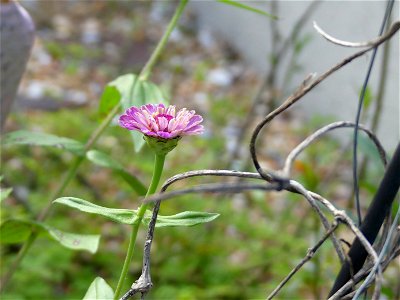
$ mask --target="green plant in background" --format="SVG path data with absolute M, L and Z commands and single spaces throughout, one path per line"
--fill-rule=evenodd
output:
M 88 142 L 84 145 L 76 141 L 70 139 L 39 133 L 21 131 L 8 134 L 3 141 L 3 145 L 20 144 L 35 144 L 43 146 L 50 146 L 59 147 L 77 155 L 77 157 L 57 189 L 50 197 L 48 204 L 41 212 L 35 222 L 41 224 L 45 220 L 49 213 L 51 208 L 51 202 L 60 196 L 69 182 L 75 175 L 79 166 L 83 162 L 86 153 L 93 145 L 108 125 L 119 110 L 122 102 L 128 107 L 132 106 L 131 101 L 140 101 L 139 104 L 147 103 L 154 100 L 152 91 L 154 90 L 153 85 L 147 83 L 148 78 L 154 65 L 159 57 L 167 42 L 168 38 L 176 24 L 186 5 L 189 0 L 182 0 L 169 24 L 163 37 L 154 51 L 152 55 L 140 74 L 139 78 L 133 74 L 120 77 L 110 85 L 116 84 L 119 89 L 120 98 L 118 103 L 115 102 L 116 97 L 111 98 L 112 104 L 106 108 L 112 108 L 100 126 L 94 132 Z M 19 252 L 17 258 L 11 266 L 9 270 L 4 276 L 1 283 L 2 290 L 7 284 L 30 248 L 38 236 L 39 232 L 36 227 L 32 227 L 30 234 L 24 236 L 25 243 Z M 2 223 L 0 230 L 1 235 L 10 236 L 9 232 L 13 230 L 12 226 L 3 226 L 7 223 Z M 74 242 L 81 245 L 85 243 L 81 240 Z M 101 111 L 104 111 L 104 105 L 100 104 Z M 136 143 L 134 146 L 140 148 L 140 143 Z M 14 220 L 13 224 L 18 224 L 18 221 Z M 45 224 L 37 228 L 45 228 Z M 134 179 L 130 183 L 138 181 Z M 163 99 L 156 99 L 159 101 Z M 115 90 L 113 95 L 115 96 Z
M 53 147 L 67 151 L 76 157 L 56 190 L 50 195 L 48 204 L 39 214 L 36 220 L 22 219 L 8 219 L 1 224 L 0 231 L 2 237 L 1 242 L 5 244 L 24 243 L 11 267 L 4 276 L 1 285 L 2 290 L 6 286 L 39 235 L 50 237 L 66 247 L 77 250 L 87 250 L 93 253 L 97 251 L 100 235 L 83 235 L 67 233 L 54 228 L 44 223 L 51 210 L 50 201 L 60 195 L 76 174 L 79 167 L 86 158 L 96 164 L 114 170 L 139 195 L 144 195 L 146 190 L 143 184 L 120 164 L 103 152 L 96 150 L 90 150 L 121 107 L 127 107 L 149 103 L 155 101 L 168 102 L 163 94 L 156 85 L 147 80 L 154 65 L 164 48 L 169 36 L 176 25 L 188 1 L 182 0 L 179 5 L 163 37 L 139 75 L 132 74 L 122 75 L 107 85 L 101 98 L 99 109 L 100 116 L 104 118 L 100 126 L 94 131 L 85 145 L 75 140 L 45 133 L 25 131 L 23 130 L 10 133 L 1 141 L 4 146 L 17 145 L 23 145 Z M 117 216 L 116 221 L 133 225 L 131 242 L 114 298 L 119 297 L 132 255 L 137 232 L 142 220 L 146 223 L 147 205 L 143 204 L 137 211 L 133 210 L 121 213 L 129 216 L 128 220 Z M 157 226 L 191 226 L 210 221 L 216 218 L 219 214 L 213 214 L 193 212 L 186 212 L 171 216 L 159 216 Z M 104 215 L 112 219 L 116 210 L 93 205 L 88 202 L 74 198 L 61 198 L 55 201 L 87 212 Z M 77 59 L 86 55 L 86 50 L 78 45 L 69 45 L 65 48 L 59 46 L 55 43 L 46 43 L 46 48 L 55 59 L 62 59 L 68 55 Z M 186 124 L 187 128 L 186 134 L 194 134 L 190 132 L 198 133 L 201 128 L 197 115 L 188 117 L 182 111 L 178 113 L 175 126 L 178 133 L 186 132 L 180 127 Z M 146 195 L 154 193 L 160 179 L 166 153 L 157 151 L 152 181 Z M 109 295 L 110 290 L 104 280 L 96 278 L 85 297 L 92 297 L 95 293 L 98 298 Z M 139 134 L 131 133 L 136 151 L 140 150 L 143 144 L 143 140 Z M 267 15 L 268 14 L 245 5 L 239 7 Z M 161 122 L 170 121 L 169 114 L 160 117 Z M 3 200 L 11 190 L 5 190 L 2 194 Z M 154 145 L 151 139 L 147 138 L 148 145 Z M 169 141 L 176 142 L 180 135 Z M 228 4 L 238 6 L 230 1 L 224 1 Z M 97 293 L 104 288 L 104 294 Z M 89 55 L 96 55 L 93 51 Z
M 186 110 L 180 115 L 169 103 L 168 98 L 159 86 L 148 80 L 150 73 L 187 2 L 182 0 L 162 39 L 140 74 L 125 74 L 111 81 L 104 89 L 97 112 L 81 110 L 36 116 L 32 115 L 24 124 L 42 124 L 41 130 L 54 132 L 58 135 L 26 131 L 12 132 L 3 139 L 4 145 L 24 145 L 49 147 L 45 150 L 38 147 L 21 147 L 19 154 L 23 167 L 13 162 L 7 166 L 7 179 L 32 187 L 29 204 L 19 197 L 20 186 L 14 187 L 17 204 L 12 212 L 2 210 L 2 217 L 7 218 L 0 226 L 1 242 L 6 245 L 2 251 L 17 284 L 26 288 L 3 294 L 5 298 L 29 298 L 36 299 L 66 296 L 71 299 L 80 298 L 86 292 L 84 299 L 118 299 L 131 278 L 139 278 L 141 252 L 134 251 L 135 244 L 148 245 L 148 237 L 144 241 L 139 231 L 141 225 L 150 226 L 154 216 L 148 209 L 150 205 L 140 200 L 156 192 L 162 173 L 165 178 L 188 170 L 188 161 L 192 170 L 223 165 L 222 151 L 228 138 L 221 128 L 247 110 L 245 101 L 234 103 L 236 93 L 234 89 L 229 96 L 209 96 L 211 108 L 207 117 L 212 132 L 203 138 L 179 140 L 185 129 L 197 133 L 201 133 L 200 117 Z M 155 254 L 152 258 L 153 277 L 158 289 L 150 290 L 149 298 L 194 299 L 236 299 L 265 297 L 266 288 L 271 291 L 303 256 L 311 240 L 316 241 L 323 235 L 318 220 L 307 207 L 298 204 L 299 195 L 291 195 L 277 200 L 265 193 L 251 191 L 235 196 L 220 196 L 217 201 L 206 201 L 210 194 L 185 196 L 163 203 L 162 214 L 157 216 L 156 228 L 168 227 L 167 233 L 156 235 Z M 316 256 L 279 295 L 284 298 L 321 296 L 323 283 L 333 279 L 336 262 L 333 248 L 325 243 Z M 339 146 L 336 140 L 330 140 L 311 146 L 304 159 L 296 161 L 294 167 L 300 174 L 300 181 L 308 189 L 330 195 L 324 184 L 326 167 L 316 168 L 321 165 L 328 165 L 336 158 L 331 149 Z M 49 205 L 40 213 L 38 221 L 33 218 L 42 208 L 40 203 L 49 190 L 56 191 L 48 196 L 50 203 L 56 203 L 57 218 L 51 219 L 51 226 L 43 221 L 51 214 Z M 60 60 L 65 56 L 83 57 L 85 49 L 73 46 L 60 50 L 55 43 L 51 48 Z M 120 128 L 107 126 L 122 108 L 126 110 L 120 124 L 131 130 L 129 135 L 123 135 Z M 195 68 L 194 77 L 199 81 L 204 81 L 210 63 Z M 233 1 L 220 2 L 266 15 L 263 11 Z M 366 140 L 365 151 L 375 161 L 377 152 L 373 144 Z M 72 250 L 88 250 L 84 252 L 67 252 L 62 248 L 50 247 L 53 240 Z M 310 37 L 303 37 L 295 46 L 299 53 L 308 42 Z M 15 263 L 10 258 L 19 249 L 14 245 L 26 241 L 25 246 L 20 251 Z M 92 228 L 97 235 L 84 235 L 69 232 L 82 232 L 87 227 Z M 145 178 L 152 170 L 153 176 L 148 189 Z M 15 147 L 10 147 L 5 154 L 8 158 L 13 156 Z M 182 144 L 165 159 L 166 153 L 176 146 L 178 141 Z M 43 281 L 44 285 L 32 285 L 32 278 Z M 64 180 L 58 177 L 65 169 L 69 169 Z M 123 246 L 124 238 L 130 234 L 129 245 Z M 102 235 L 101 251 L 97 251 L 99 243 L 99 231 Z M 23 259 L 28 249 L 33 260 Z M 93 120 L 104 120 L 97 129 Z M 195 184 L 204 183 L 200 178 L 192 178 Z M 116 223 L 105 222 L 96 216 L 104 217 Z M 61 197 L 69 184 L 68 197 Z M 1 191 L 1 200 L 11 191 Z M 175 213 L 186 209 L 189 202 L 191 211 Z M 195 230 L 187 227 L 204 223 Z M 86 144 L 77 142 L 91 136 Z M 138 152 L 147 141 L 146 151 Z M 56 180 L 60 185 L 55 189 L 53 185 Z M 207 213 L 203 211 L 217 211 L 222 213 Z M 322 262 L 329 267 L 322 270 Z M 69 208 L 88 213 L 81 214 Z M 74 136 L 74 140 L 61 136 Z M 126 257 L 121 273 L 120 266 Z M 208 223 L 218 217 L 218 222 Z

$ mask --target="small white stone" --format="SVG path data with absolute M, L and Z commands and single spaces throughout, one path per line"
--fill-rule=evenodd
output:
M 219 86 L 227 86 L 231 85 L 233 81 L 233 77 L 231 73 L 225 69 L 221 68 L 217 68 L 212 70 L 208 73 L 207 80 L 210 83 Z
M 96 19 L 90 18 L 84 22 L 82 26 L 82 30 L 81 41 L 86 44 L 94 44 L 100 41 L 101 32 L 100 31 L 100 25 L 98 21 Z

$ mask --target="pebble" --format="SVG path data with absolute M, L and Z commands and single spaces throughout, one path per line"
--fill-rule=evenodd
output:
M 217 68 L 210 71 L 207 76 L 207 81 L 212 84 L 223 87 L 230 86 L 233 82 L 233 76 L 228 70 L 221 68 Z

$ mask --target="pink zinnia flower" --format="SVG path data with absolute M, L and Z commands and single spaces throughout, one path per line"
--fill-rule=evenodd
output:
M 133 106 L 126 110 L 125 114 L 121 115 L 119 119 L 119 125 L 129 130 L 137 130 L 148 136 L 165 139 L 171 139 L 187 135 L 195 135 L 203 133 L 204 129 L 202 125 L 198 125 L 204 120 L 200 115 L 196 115 L 194 110 L 189 111 L 185 107 L 177 112 L 175 106 L 171 105 L 166 108 L 163 104 L 148 104 L 140 107 Z

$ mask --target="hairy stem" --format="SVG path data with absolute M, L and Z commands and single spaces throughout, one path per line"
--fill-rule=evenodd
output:
M 134 248 L 137 236 L 138 230 L 140 226 L 141 222 L 149 204 L 144 202 L 140 207 L 134 223 L 132 226 L 132 230 L 130 239 L 128 249 L 124 263 L 114 296 L 115 300 L 119 299 L 129 267 L 134 252 Z M 160 180 L 163 169 L 165 159 L 165 155 L 160 155 L 156 154 L 154 167 L 152 180 L 148 190 L 146 194 L 146 198 L 150 195 L 154 194 L 156 190 Z

